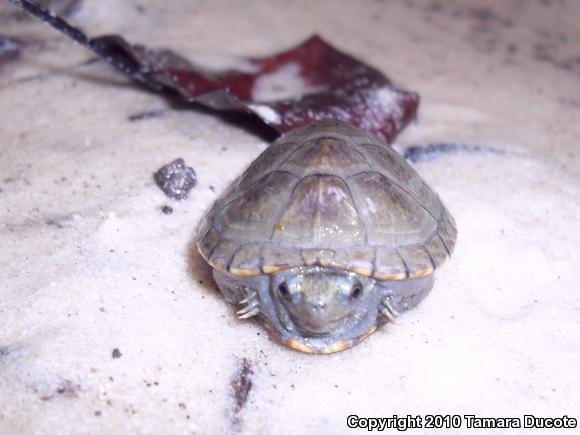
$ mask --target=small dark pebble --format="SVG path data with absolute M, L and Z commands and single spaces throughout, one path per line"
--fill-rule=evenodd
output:
M 511 43 L 507 45 L 507 50 L 509 54 L 515 54 L 518 50 L 518 46 L 516 44 L 512 43 Z
M 185 199 L 189 191 L 195 186 L 197 179 L 195 171 L 190 167 L 186 167 L 183 158 L 178 158 L 159 169 L 154 175 L 154 180 L 159 187 L 168 197 L 180 200 Z
M 173 213 L 173 208 L 167 205 L 164 205 L 162 208 L 162 212 L 167 215 L 169 215 Z
M 60 395 L 63 395 L 67 397 L 77 397 L 77 392 L 80 388 L 80 385 L 76 385 L 71 382 L 72 381 L 67 380 L 63 380 L 60 384 L 60 385 L 56 390 L 55 392 Z
M 160 117 L 164 114 L 164 110 L 151 110 L 153 111 L 148 111 L 144 112 L 136 113 L 129 116 L 128 119 L 130 122 L 134 122 L 143 121 L 151 119 Z
M 112 358 L 116 359 L 121 358 L 122 354 L 118 348 L 114 348 L 112 352 Z
M 102 415 L 102 412 L 97 410 L 97 411 L 94 412 L 94 415 L 98 417 Z

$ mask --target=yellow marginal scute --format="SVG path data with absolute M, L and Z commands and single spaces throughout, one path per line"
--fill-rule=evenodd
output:
M 262 271 L 259 269 L 247 269 L 230 267 L 229 272 L 234 275 L 236 276 L 245 277 L 253 277 L 262 274 Z
M 409 278 L 418 278 L 427 276 L 434 272 L 434 268 L 424 268 L 426 269 L 421 269 L 415 270 L 409 273 Z
M 393 280 L 403 280 L 407 279 L 406 273 L 385 273 L 375 272 L 374 277 L 378 280 L 384 281 Z
M 304 353 L 315 354 L 330 354 L 346 350 L 361 342 L 377 330 L 377 326 L 375 325 L 370 328 L 357 338 L 350 340 L 340 340 L 325 347 L 319 348 L 311 347 L 293 338 L 289 338 L 283 343 L 287 346 L 293 349 Z
M 278 265 L 267 265 L 262 267 L 262 269 L 263 273 L 268 274 L 272 274 L 284 269 L 288 268 L 291 266 L 288 264 L 280 264 Z

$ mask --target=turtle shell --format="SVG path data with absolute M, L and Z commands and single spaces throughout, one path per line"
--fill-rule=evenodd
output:
M 454 220 L 439 198 L 410 165 L 385 142 L 369 133 L 339 121 L 322 120 L 286 134 L 263 152 L 214 204 L 203 220 L 197 238 L 198 249 L 209 264 L 218 270 L 239 276 L 270 274 L 291 267 L 316 265 L 336 267 L 381 280 L 399 280 L 430 275 L 451 253 L 455 244 L 457 231 Z

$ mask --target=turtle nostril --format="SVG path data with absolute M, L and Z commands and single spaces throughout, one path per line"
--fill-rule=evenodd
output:
M 316 312 L 322 312 L 326 310 L 327 306 L 327 304 L 326 303 L 322 301 L 319 301 L 311 305 Z

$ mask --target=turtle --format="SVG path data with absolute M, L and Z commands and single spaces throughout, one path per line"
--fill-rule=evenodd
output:
M 326 354 L 345 350 L 359 343 L 386 323 L 395 321 L 398 315 L 416 306 L 433 288 L 435 271 L 451 254 L 456 243 L 457 231 L 455 221 L 439 197 L 407 162 L 387 143 L 368 132 L 334 119 L 323 119 L 286 133 L 264 151 L 216 201 L 202 219 L 196 238 L 197 249 L 213 270 L 214 280 L 228 302 L 237 305 L 239 319 L 256 318 L 282 344 L 306 353 Z

